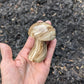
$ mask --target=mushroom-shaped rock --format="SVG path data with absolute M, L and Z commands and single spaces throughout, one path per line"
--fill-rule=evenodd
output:
M 56 35 L 56 32 L 54 28 L 49 24 L 45 22 L 38 22 L 34 24 L 30 27 L 28 34 L 30 34 L 28 35 L 34 38 L 35 39 L 35 43 L 29 54 L 28 59 L 31 61 L 35 62 L 39 62 L 43 61 L 46 57 L 47 53 L 47 46 L 46 41 L 50 41 L 54 39 L 55 39 Z

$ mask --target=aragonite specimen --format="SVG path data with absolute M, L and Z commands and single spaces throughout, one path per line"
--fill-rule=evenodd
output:
M 55 39 L 56 35 L 55 29 L 53 28 L 54 27 L 49 24 L 44 22 L 38 22 L 34 24 L 33 24 L 30 28 L 28 32 L 29 36 L 33 37 L 35 39 L 35 43 L 29 54 L 28 59 L 31 61 L 35 62 L 39 62 L 43 61 L 46 57 L 47 51 L 47 46 L 46 41 L 50 41 L 54 39 Z

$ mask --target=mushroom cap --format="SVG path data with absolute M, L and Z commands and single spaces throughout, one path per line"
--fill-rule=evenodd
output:
M 52 40 L 56 37 L 56 33 L 55 28 L 52 28 L 54 27 L 49 24 L 45 22 L 38 22 L 34 24 L 30 27 L 28 34 L 30 35 L 28 36 L 34 37 L 34 38 L 39 40 L 42 41 L 48 41 Z

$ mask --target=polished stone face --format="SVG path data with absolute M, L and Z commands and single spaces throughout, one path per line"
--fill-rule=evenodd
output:
M 32 49 L 29 54 L 29 56 L 28 56 L 30 61 L 39 62 L 43 61 L 45 59 L 47 52 L 47 46 L 46 41 L 50 41 L 54 39 L 55 39 L 56 35 L 56 31 L 55 30 L 50 24 L 43 22 L 38 22 L 34 24 L 30 27 L 30 28 L 28 32 L 29 36 L 33 37 L 35 39 L 35 43 Z

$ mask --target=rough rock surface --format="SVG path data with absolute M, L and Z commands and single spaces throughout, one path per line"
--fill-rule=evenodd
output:
M 17 54 L 23 46 L 25 43 L 28 37 L 27 33 L 30 26 L 31 25 L 35 22 L 39 20 L 43 20 L 43 21 L 47 20 L 51 20 L 52 24 L 56 29 L 57 33 L 57 44 L 55 52 L 53 57 L 49 75 L 47 79 L 46 84 L 84 84 L 84 0 L 0 0 L 0 42 L 3 42 L 9 44 L 13 50 L 13 55 L 14 59 L 17 55 Z M 1 55 L 0 57 L 1 59 Z

